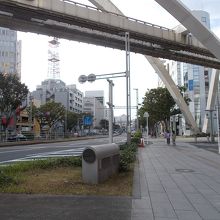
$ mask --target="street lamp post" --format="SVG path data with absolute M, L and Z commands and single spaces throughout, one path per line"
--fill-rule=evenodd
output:
M 69 103 L 69 89 L 67 89 L 66 92 L 66 101 L 65 116 L 65 122 L 64 133 L 64 137 L 67 137 L 67 125 L 68 117 Z
M 138 89 L 136 88 L 133 89 L 136 90 L 136 113 L 137 121 L 136 125 L 137 127 L 137 131 L 139 129 L 139 125 L 138 112 L 138 105 L 139 101 L 138 96 Z
M 216 102 L 217 116 L 217 127 L 218 141 L 218 152 L 220 155 L 220 141 L 219 126 L 219 94 L 218 96 L 219 92 L 219 83 L 218 81 L 217 94 L 217 102 L 216 100 L 217 104 Z
M 0 143 L 2 140 L 2 119 L 1 110 L 0 113 Z
M 148 143 L 148 132 L 149 128 L 148 127 L 148 122 L 149 114 L 150 113 L 146 112 L 145 111 L 144 116 L 146 119 L 146 128 L 147 136 L 146 134 L 147 138 L 147 145 Z
M 218 152 L 220 155 L 220 140 L 219 127 L 219 105 L 218 94 L 217 97 L 217 127 L 218 141 Z
M 29 131 L 32 131 L 32 114 L 33 108 L 33 104 L 32 99 L 33 101 L 33 96 L 31 96 L 29 97 L 30 103 L 30 108 L 29 121 Z
M 107 79 L 107 80 L 109 83 L 109 103 L 108 101 L 109 109 L 109 143 L 113 143 L 113 87 L 114 85 L 112 80 Z
M 107 103 L 109 106 L 109 143 L 113 143 L 113 105 L 113 87 L 114 85 L 112 80 L 109 80 L 109 78 L 112 78 L 125 77 L 125 72 L 121 72 L 117 73 L 105 74 L 98 75 L 92 74 L 88 75 L 88 77 L 84 75 L 81 75 L 78 80 L 81 83 L 85 83 L 86 81 L 93 82 L 96 80 L 105 79 L 109 82 L 109 102 Z
M 129 32 L 125 32 L 125 41 L 126 59 L 126 100 L 127 106 L 126 104 L 127 110 L 127 143 L 130 144 L 131 142 L 131 97 L 130 93 L 131 89 L 130 82 L 130 47 Z
M 129 32 L 125 32 L 125 42 L 126 60 L 126 71 L 124 72 L 108 74 L 104 74 L 100 75 L 91 74 L 87 77 L 86 75 L 81 75 L 78 80 L 79 80 L 80 83 L 83 83 L 87 81 L 92 82 L 98 79 L 105 79 L 122 77 L 126 77 L 126 100 L 127 120 L 126 124 L 127 130 L 127 143 L 130 144 L 131 142 L 131 95 L 130 76 L 130 47 Z M 113 76 L 116 75 L 118 76 Z

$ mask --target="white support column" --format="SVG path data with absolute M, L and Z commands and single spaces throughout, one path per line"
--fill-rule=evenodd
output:
M 148 61 L 150 62 L 154 69 L 162 80 L 165 85 L 174 99 L 177 103 L 184 115 L 187 121 L 191 126 L 192 129 L 197 133 L 199 130 L 193 117 L 190 111 L 178 89 L 168 72 L 164 67 L 162 62 L 158 58 L 154 58 L 149 56 L 145 56 Z M 89 0 L 90 2 L 100 9 L 103 9 L 114 13 L 123 14 L 110 0 Z
M 115 13 L 122 14 L 124 14 L 109 0 L 89 0 L 93 5 L 100 9 Z
M 215 103 L 217 95 L 219 79 L 219 70 L 211 70 L 213 71 L 212 74 L 210 84 L 208 96 L 206 110 L 210 111 L 211 110 L 215 109 Z M 207 117 L 205 116 L 202 132 L 207 133 L 208 126 L 210 119 L 210 117 Z
M 191 125 L 191 129 L 196 133 L 200 131 L 199 130 L 195 121 L 184 99 L 180 93 L 177 87 L 174 82 L 170 76 L 168 71 L 166 69 L 163 64 L 159 59 L 148 56 L 146 56 L 147 59 L 154 69 L 161 79 L 172 96 L 179 107 L 187 122 Z

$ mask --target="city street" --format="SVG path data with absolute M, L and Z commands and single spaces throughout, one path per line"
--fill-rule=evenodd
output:
M 22 145 L 18 146 L 2 147 L 0 149 L 0 164 L 4 164 L 21 161 L 25 161 L 34 159 L 47 158 L 55 157 L 72 156 L 80 156 L 85 148 L 92 145 L 98 145 L 108 143 L 109 139 L 107 138 L 99 138 L 95 139 L 81 140 L 76 141 L 64 142 L 50 143 L 46 143 L 31 145 Z M 125 140 L 125 136 L 120 136 L 114 137 L 114 142 L 119 143 L 124 141 Z

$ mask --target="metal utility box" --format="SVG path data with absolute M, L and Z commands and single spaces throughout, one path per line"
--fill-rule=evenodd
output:
M 100 183 L 104 181 L 112 175 L 118 172 L 119 164 L 119 147 L 116 143 L 112 143 L 110 144 L 106 144 L 87 147 L 83 152 L 82 157 L 82 177 L 84 182 L 87 183 L 92 184 L 96 184 Z

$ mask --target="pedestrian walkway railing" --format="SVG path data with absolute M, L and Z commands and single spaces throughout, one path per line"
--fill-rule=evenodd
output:
M 45 132 L 37 133 L 24 131 L 22 132 L 17 132 L 19 133 L 11 132 L 0 132 L 0 143 L 17 142 L 24 142 L 29 141 L 33 142 L 35 141 L 37 142 L 46 140 L 59 140 L 78 138 L 82 136 L 95 136 L 95 135 L 91 133 L 85 134 L 83 134 L 83 135 L 77 132 Z

